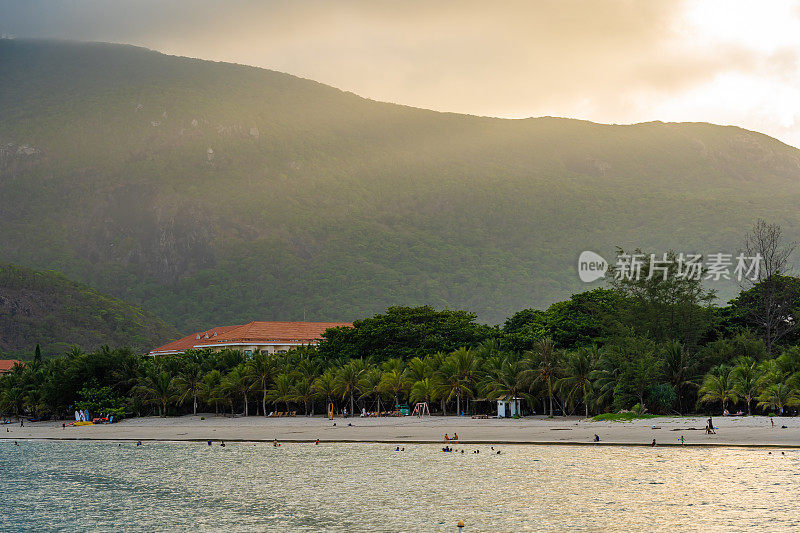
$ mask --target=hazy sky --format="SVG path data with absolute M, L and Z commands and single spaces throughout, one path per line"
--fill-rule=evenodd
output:
M 0 34 L 19 37 L 53 37 L 137 44 L 172 54 L 256 65 L 317 80 L 374 99 L 440 110 L 505 117 L 564 116 L 609 123 L 650 121 L 704 121 L 737 125 L 766 133 L 800 147 L 800 1 L 771 0 L 767 2 L 726 0 L 672 1 L 570 0 L 514 1 L 326 1 L 92 0 L 0 1 Z

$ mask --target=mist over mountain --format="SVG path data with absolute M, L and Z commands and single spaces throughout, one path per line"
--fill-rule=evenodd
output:
M 0 260 L 39 269 L 52 269 L 153 312 L 184 330 L 256 320 L 350 320 L 380 312 L 390 305 L 424 304 L 475 311 L 483 321 L 498 323 L 518 309 L 543 306 L 590 287 L 579 282 L 575 265 L 581 250 L 593 250 L 610 257 L 615 246 L 708 253 L 736 251 L 747 228 L 760 216 L 783 225 L 789 239 L 800 237 L 796 208 L 800 199 L 800 151 L 764 135 L 739 128 L 699 123 L 648 123 L 621 126 L 555 118 L 511 120 L 442 113 L 377 102 L 287 74 L 238 65 L 169 56 L 133 46 L 0 39 Z M 732 286 L 724 286 L 722 296 L 732 296 Z

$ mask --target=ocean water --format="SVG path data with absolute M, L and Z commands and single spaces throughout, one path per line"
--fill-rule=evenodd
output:
M 271 444 L 229 443 L 224 447 L 202 443 L 134 443 L 33 441 L 21 442 L 0 441 L 0 531 L 459 531 L 454 525 L 462 519 L 469 531 L 657 530 L 750 531 L 796 530 L 800 525 L 800 451 L 735 448 L 671 448 L 576 446 L 500 446 L 501 454 L 492 453 L 489 446 L 455 445 L 466 453 L 443 453 L 439 445 L 408 444 L 403 453 L 386 444 L 285 444 L 275 449 Z

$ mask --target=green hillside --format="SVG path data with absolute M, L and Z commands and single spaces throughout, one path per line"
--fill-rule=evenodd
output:
M 176 329 L 151 314 L 101 293 L 85 285 L 73 282 L 53 271 L 36 271 L 7 264 L 0 264 L 0 356 L 30 359 L 38 342 L 44 355 L 63 354 L 72 344 L 87 349 L 95 349 L 103 345 L 124 346 L 144 351 L 176 337 Z
M 258 319 L 348 320 L 371 315 L 391 305 L 427 305 L 474 310 L 486 322 L 499 322 L 519 309 L 546 305 L 583 288 L 574 270 L 579 252 L 588 248 L 609 255 L 616 245 L 666 251 L 735 252 L 745 230 L 760 216 L 783 225 L 790 239 L 800 236 L 796 210 L 800 196 L 800 151 L 762 134 L 703 123 L 652 123 L 618 126 L 555 118 L 505 120 L 435 112 L 376 102 L 290 75 L 250 67 L 169 56 L 139 48 L 120 45 L 1 40 L 0 49 L 0 260 L 55 270 L 156 313 L 185 330 Z

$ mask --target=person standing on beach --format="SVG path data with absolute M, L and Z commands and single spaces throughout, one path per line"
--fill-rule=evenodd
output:
M 683 435 L 681 435 L 679 439 L 682 445 L 686 444 L 685 443 L 685 440 Z
M 656 439 L 654 438 L 651 445 L 653 447 L 657 447 Z
M 770 419 L 772 428 L 774 428 L 775 424 L 774 425 L 774 420 L 771 416 Z

